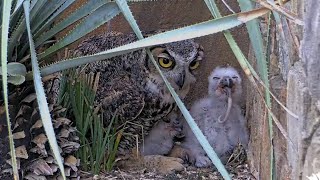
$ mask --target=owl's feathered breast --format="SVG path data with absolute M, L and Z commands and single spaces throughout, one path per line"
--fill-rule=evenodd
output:
M 117 126 L 120 127 L 126 126 L 125 133 L 133 135 L 124 136 L 122 141 L 125 143 L 120 143 L 120 148 L 126 149 L 135 144 L 134 135 L 139 134 L 140 138 L 142 137 L 142 129 L 145 136 L 149 132 L 155 123 L 157 121 L 165 117 L 173 108 L 173 103 L 168 101 L 164 101 L 163 98 L 166 97 L 164 89 L 161 85 L 156 82 L 146 67 L 146 54 L 145 50 L 140 50 L 118 56 L 109 59 L 88 64 L 85 68 L 86 72 L 100 72 L 100 79 L 96 99 L 97 104 L 101 103 L 104 110 L 104 120 L 107 124 L 115 114 L 118 116 Z M 106 33 L 98 36 L 94 36 L 82 42 L 74 53 L 76 56 L 93 54 L 122 45 L 127 44 L 136 40 L 136 36 L 133 34 L 126 35 L 110 33 Z

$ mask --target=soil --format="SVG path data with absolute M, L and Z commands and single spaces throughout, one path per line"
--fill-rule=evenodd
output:
M 89 180 L 108 179 L 112 180 L 112 179 L 135 180 L 155 180 L 153 179 L 162 180 L 174 180 L 178 179 L 193 180 L 222 180 L 223 178 L 219 173 L 219 172 L 212 169 L 206 168 L 196 168 L 189 166 L 183 171 L 168 175 L 162 175 L 156 172 L 148 172 L 144 169 L 136 171 L 125 171 L 118 169 L 114 170 L 111 172 L 98 175 L 94 175 L 85 172 L 81 172 L 81 179 Z M 234 168 L 227 167 L 227 171 L 229 172 L 232 179 L 239 180 L 255 180 L 255 178 L 250 171 L 248 164 L 244 164 L 238 166 Z

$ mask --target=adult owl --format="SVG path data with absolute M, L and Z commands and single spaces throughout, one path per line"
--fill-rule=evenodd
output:
M 151 130 L 158 121 L 175 121 L 175 119 L 169 118 L 168 114 L 173 113 L 175 106 L 175 102 L 168 90 L 162 79 L 149 58 L 145 50 L 139 50 L 105 60 L 89 64 L 85 67 L 85 71 L 90 72 L 101 72 L 99 86 L 96 98 L 96 102 L 102 105 L 104 113 L 104 122 L 108 125 L 113 116 L 117 116 L 117 121 L 115 125 L 118 128 L 124 128 L 124 133 L 119 145 L 119 152 L 126 152 L 136 146 L 137 139 L 140 144 L 143 138 L 147 136 Z M 192 40 L 184 40 L 186 41 L 175 42 L 152 47 L 150 49 L 157 63 L 165 76 L 178 94 L 181 99 L 185 98 L 190 88 L 191 84 L 196 81 L 195 74 L 203 58 L 203 48 Z M 85 40 L 75 49 L 74 54 L 76 56 L 90 55 L 136 41 L 137 39 L 134 34 L 124 34 L 113 32 L 110 32 L 99 35 L 93 36 Z

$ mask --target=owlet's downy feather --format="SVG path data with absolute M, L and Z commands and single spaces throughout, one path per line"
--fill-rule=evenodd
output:
M 190 111 L 192 116 L 223 163 L 227 161 L 236 146 L 240 143 L 245 147 L 247 146 L 249 138 L 245 119 L 241 111 L 239 104 L 242 92 L 241 79 L 240 74 L 233 68 L 229 66 L 225 67 L 218 67 L 214 69 L 209 78 L 208 96 L 194 103 Z M 185 138 L 181 145 L 184 152 L 183 156 L 187 156 L 188 160 L 197 167 L 209 167 L 212 163 L 211 161 L 207 156 L 205 152 L 186 122 L 183 124 L 184 130 Z

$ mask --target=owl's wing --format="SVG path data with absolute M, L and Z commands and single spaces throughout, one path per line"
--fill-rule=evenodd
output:
M 145 97 L 141 86 L 132 79 L 125 75 L 124 76 L 120 76 L 112 79 L 108 79 L 109 81 L 103 78 L 100 83 L 96 98 L 98 102 L 100 102 L 104 111 L 104 121 L 106 122 L 110 121 L 112 117 L 116 115 L 118 118 L 117 122 L 119 127 L 128 121 L 132 121 L 140 114 L 144 107 L 145 101 L 144 102 Z
M 135 119 L 141 112 L 144 106 L 144 95 L 142 91 L 142 87 L 141 82 L 144 76 L 142 73 L 143 69 L 138 63 L 136 59 L 141 57 L 132 53 L 128 53 L 127 55 L 123 55 L 112 58 L 105 61 L 99 61 L 87 64 L 85 67 L 85 72 L 101 72 L 100 80 L 96 98 L 96 103 L 101 104 L 104 110 L 104 119 L 108 121 L 115 115 L 117 115 L 119 119 L 125 121 Z M 79 45 L 73 52 L 73 56 L 81 56 L 93 54 L 109 49 L 134 41 L 136 38 L 134 34 L 125 35 L 117 32 L 109 32 L 99 35 L 94 35 L 83 41 Z M 140 52 L 134 52 L 137 54 Z
M 78 46 L 74 51 L 72 56 L 79 56 L 90 55 L 116 47 L 130 42 L 133 41 L 134 37 L 128 36 L 127 37 L 123 34 L 115 32 L 108 32 L 103 34 L 95 35 L 91 36 L 81 42 Z

